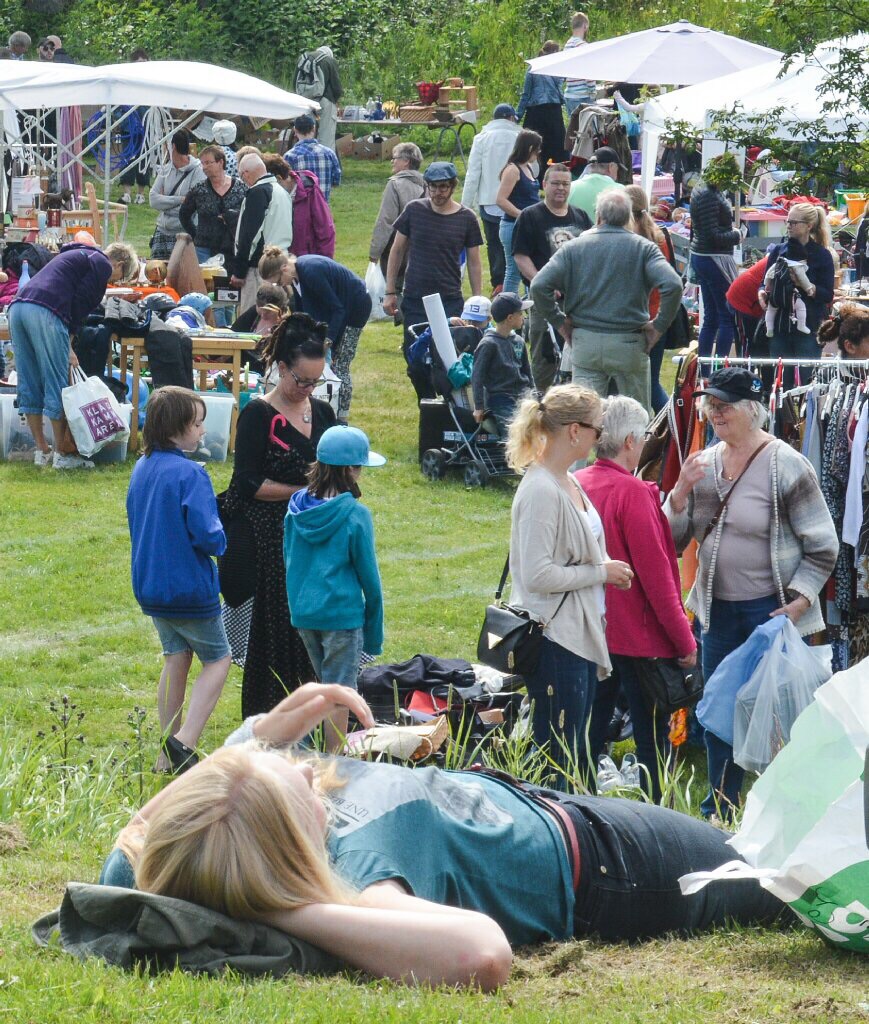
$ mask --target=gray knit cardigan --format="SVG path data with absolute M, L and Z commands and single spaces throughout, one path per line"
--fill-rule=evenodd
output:
M 774 440 L 770 462 L 770 487 L 772 502 L 772 521 L 770 535 L 771 564 L 779 599 L 783 605 L 790 599 L 786 593 L 799 594 L 811 601 L 810 607 L 796 624 L 800 635 L 808 635 L 824 628 L 818 596 L 834 568 L 839 546 L 832 519 L 821 492 L 814 469 L 807 459 L 780 440 Z M 714 473 L 710 472 L 695 486 L 683 513 L 675 513 L 668 498 L 664 506 L 677 549 L 681 553 L 692 539 L 700 541 L 726 492 L 719 492 Z M 713 585 L 720 540 L 727 514 L 726 508 L 715 529 L 700 549 L 697 577 L 685 605 L 698 616 L 703 630 L 709 629 Z

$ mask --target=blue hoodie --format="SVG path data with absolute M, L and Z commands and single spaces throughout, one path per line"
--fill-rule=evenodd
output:
M 383 605 L 381 583 L 375 552 L 372 516 L 349 492 L 325 501 L 313 497 L 304 489 L 292 494 L 284 526 L 284 552 L 288 600 L 293 627 L 325 631 L 363 628 L 363 650 L 372 655 L 381 654 L 383 641 Z
M 210 478 L 203 467 L 187 459 L 178 448 L 169 450 L 156 450 L 136 463 L 131 476 L 127 499 L 127 512 L 132 544 L 132 583 L 135 596 L 146 615 L 169 618 L 211 618 L 220 614 L 219 586 L 216 566 L 211 556 L 224 554 L 226 539 L 218 514 L 215 496 Z

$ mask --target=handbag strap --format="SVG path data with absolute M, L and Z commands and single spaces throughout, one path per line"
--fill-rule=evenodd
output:
M 770 440 L 766 440 L 753 452 L 740 474 L 733 482 L 731 488 L 721 501 L 713 517 L 707 526 L 700 543 L 701 546 L 712 532 L 715 530 L 728 502 L 739 482 L 743 477 L 753 462 L 762 451 L 770 444 Z
M 507 578 L 509 574 L 509 550 L 508 552 L 498 586 L 495 593 L 495 598 L 496 602 L 500 602 L 506 583 Z M 555 611 L 548 621 L 543 625 L 548 625 L 555 617 L 561 609 L 570 591 L 565 591 Z

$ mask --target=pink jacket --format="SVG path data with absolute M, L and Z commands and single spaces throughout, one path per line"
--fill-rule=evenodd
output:
M 7 307 L 17 293 L 18 289 L 18 278 L 13 270 L 7 270 L 8 280 L 7 282 L 0 284 L 0 307 Z
M 684 657 L 695 650 L 695 640 L 682 603 L 680 580 L 674 543 L 668 523 L 660 506 L 656 484 L 637 479 L 613 461 L 601 459 L 575 474 L 602 519 L 609 558 L 628 562 L 635 574 L 631 589 L 626 592 L 609 585 L 606 590 L 606 639 L 610 653 L 635 657 Z

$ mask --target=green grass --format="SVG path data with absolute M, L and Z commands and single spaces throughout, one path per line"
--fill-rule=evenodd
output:
M 64 1022 L 229 1021 L 389 1021 L 644 1022 L 855 1021 L 866 1018 L 865 960 L 828 950 L 809 933 L 742 930 L 683 941 L 659 941 L 630 948 L 585 941 L 520 953 L 511 983 L 498 996 L 409 991 L 389 983 L 288 978 L 279 982 L 195 979 L 176 973 L 147 980 L 93 963 L 82 966 L 56 949 L 36 951 L 28 933 L 33 918 L 59 903 L 66 880 L 94 880 L 117 828 L 140 799 L 160 783 L 147 771 L 156 752 L 155 685 L 161 662 L 156 636 L 131 597 L 124 499 L 132 463 L 68 476 L 19 465 L 0 464 L 0 708 L 0 1021 Z M 507 545 L 513 482 L 500 480 L 485 490 L 468 491 L 454 478 L 433 485 L 422 479 L 416 464 L 417 409 L 404 371 L 397 330 L 379 323 L 366 329 L 355 367 L 354 419 L 389 458 L 388 467 L 362 476 L 364 500 L 374 514 L 386 603 L 386 659 L 399 660 L 419 652 L 472 657 L 483 608 L 495 585 Z M 334 193 L 340 259 L 362 274 L 366 266 L 368 240 L 389 165 L 346 162 L 347 183 Z M 209 750 L 240 720 L 240 672 L 235 668 L 202 743 Z M 152 231 L 148 208 L 131 208 L 130 236 L 141 248 Z M 76 705 L 68 730 L 70 753 L 61 755 L 63 693 Z M 210 467 L 215 489 L 225 488 L 232 468 L 229 464 Z M 147 713 L 137 738 L 135 707 Z

